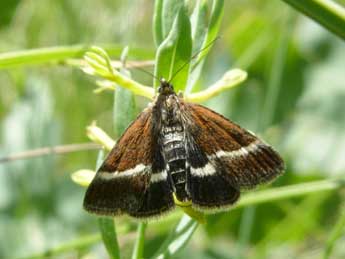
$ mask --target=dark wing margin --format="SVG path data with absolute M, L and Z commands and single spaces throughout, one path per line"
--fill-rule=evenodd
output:
M 170 188 L 166 179 L 164 182 L 164 171 L 159 171 L 160 168 L 164 168 L 164 162 L 156 158 L 156 144 L 152 135 L 152 114 L 150 109 L 145 109 L 137 118 L 126 130 L 109 154 L 97 172 L 93 180 L 87 189 L 84 200 L 84 208 L 88 211 L 95 214 L 112 216 L 124 214 L 139 218 L 145 218 L 158 215 L 170 209 L 174 206 L 172 197 L 167 189 Z
M 253 188 L 259 184 L 270 182 L 272 180 L 282 173 L 284 169 L 284 163 L 278 153 L 254 135 L 217 113 L 205 107 L 196 104 L 184 103 L 185 106 L 184 111 L 189 139 L 187 142 L 188 146 L 188 161 L 190 164 L 190 181 L 188 187 L 190 190 L 193 202 L 202 208 L 209 209 L 230 205 L 235 202 L 239 195 L 239 190 Z M 226 188 L 227 185 L 228 190 L 223 196 L 221 189 Z M 210 189 L 206 189 L 208 185 Z M 218 196 L 222 198 L 215 198 Z

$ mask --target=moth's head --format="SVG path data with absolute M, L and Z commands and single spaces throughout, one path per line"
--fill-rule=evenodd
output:
M 160 85 L 158 89 L 158 93 L 161 94 L 167 95 L 174 94 L 175 94 L 173 86 L 169 81 L 167 81 L 163 78 L 161 79 L 160 80 Z

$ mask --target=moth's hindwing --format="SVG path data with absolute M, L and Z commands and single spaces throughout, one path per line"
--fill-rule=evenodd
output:
M 186 123 L 188 136 L 187 143 L 187 160 L 190 167 L 188 171 L 188 182 L 187 187 L 191 195 L 193 204 L 202 209 L 215 209 L 229 206 L 237 200 L 241 189 L 250 189 L 260 184 L 269 182 L 281 174 L 284 168 L 284 164 L 278 153 L 255 136 L 236 124 L 230 121 L 221 115 L 200 105 L 185 103 Z
M 226 172 L 208 159 L 204 151 L 193 140 L 191 136 L 187 142 L 187 160 L 188 166 L 187 171 L 187 189 L 192 201 L 192 205 L 197 209 L 204 210 L 216 210 L 229 207 L 231 205 L 236 202 L 239 197 L 240 193 L 239 191 L 226 176 Z
M 166 213 L 174 208 L 175 206 L 173 199 L 172 192 L 170 184 L 168 180 L 168 176 L 165 163 L 158 146 L 155 144 L 152 150 L 153 155 L 152 168 L 152 173 L 150 179 L 149 185 L 143 197 L 141 205 L 138 210 L 137 210 L 128 214 L 134 217 L 139 218 L 145 218 L 156 217 Z

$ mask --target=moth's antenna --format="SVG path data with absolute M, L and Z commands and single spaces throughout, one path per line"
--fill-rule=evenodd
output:
M 169 82 L 171 82 L 178 73 L 188 64 L 203 51 L 210 47 L 210 46 L 214 44 L 214 42 L 218 40 L 220 37 L 218 36 L 215 38 L 203 48 L 198 51 L 194 54 L 193 53 L 192 57 L 179 68 L 168 81 Z
M 162 80 L 157 77 L 152 73 L 146 70 L 141 68 L 142 67 L 135 67 L 135 69 L 139 70 L 147 74 L 152 76 L 152 77 L 160 82 L 162 82 L 160 81 Z

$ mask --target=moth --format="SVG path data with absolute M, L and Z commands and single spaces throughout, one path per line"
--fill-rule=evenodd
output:
M 122 135 L 97 172 L 86 193 L 84 201 L 84 208 L 91 213 L 113 216 L 124 214 L 137 218 L 145 219 L 158 216 L 173 210 L 175 206 L 174 197 L 179 201 L 190 204 L 194 209 L 206 212 L 226 209 L 232 205 L 239 199 L 241 190 L 250 189 L 260 184 L 270 182 L 284 171 L 284 162 L 278 153 L 270 146 L 251 133 L 219 114 L 201 105 L 185 102 L 183 98 L 176 94 L 171 83 L 162 79 L 156 99 L 147 108 L 143 110 Z

